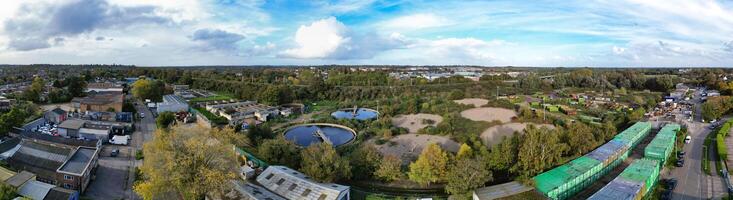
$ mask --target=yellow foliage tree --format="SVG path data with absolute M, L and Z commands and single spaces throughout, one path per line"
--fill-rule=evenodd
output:
M 431 143 L 424 149 L 418 159 L 409 166 L 410 170 L 408 174 L 410 180 L 425 186 L 429 185 L 430 183 L 434 183 L 442 181 L 446 177 L 447 171 L 448 159 L 448 154 L 442 150 L 440 146 L 434 143 Z
M 230 189 L 229 181 L 236 178 L 238 163 L 237 158 L 233 151 L 230 143 L 218 140 L 212 135 L 212 131 L 201 127 L 193 128 L 185 128 L 178 126 L 171 128 L 169 132 L 158 131 L 152 141 L 145 143 L 143 150 L 145 157 L 142 167 L 143 181 L 134 186 L 134 190 L 145 199 L 202 199 L 206 196 L 220 196 Z
M 464 143 L 460 146 L 460 148 L 456 156 L 456 160 L 459 160 L 465 158 L 469 158 L 473 157 L 473 152 L 472 148 L 468 145 Z

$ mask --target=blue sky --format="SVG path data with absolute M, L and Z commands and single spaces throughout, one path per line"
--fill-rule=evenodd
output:
M 18 64 L 41 63 L 67 63 L 133 64 L 147 66 L 196 65 L 285 65 L 366 64 L 522 66 L 673 67 L 733 67 L 733 1 L 675 0 L 608 0 L 516 1 L 346 0 L 342 1 L 324 0 L 293 1 L 285 0 L 68 0 L 13 0 L 0 2 L 0 63 Z

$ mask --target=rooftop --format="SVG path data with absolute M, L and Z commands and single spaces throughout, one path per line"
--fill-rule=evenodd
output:
M 257 182 L 259 183 L 272 192 L 288 199 L 305 199 L 322 200 L 341 199 L 349 193 L 350 187 L 331 183 L 318 183 L 312 180 L 304 174 L 284 166 L 269 166 L 262 174 L 257 177 Z
M 16 174 L 5 181 L 5 183 L 6 183 L 13 186 L 18 187 L 22 185 L 35 177 L 35 174 L 31 173 L 27 171 L 20 171 L 22 172 Z
M 91 161 L 97 152 L 97 148 L 82 147 L 78 147 L 71 157 L 57 170 L 63 172 L 81 175 L 89 165 Z
M 84 120 L 70 119 L 71 120 L 62 121 L 64 122 L 60 123 L 58 127 L 61 128 L 78 130 L 78 129 L 82 128 L 85 122 Z
M 179 96 L 175 95 L 166 95 L 164 96 L 163 97 L 163 104 L 188 104 L 184 99 Z
M 124 97 L 122 93 L 118 92 L 97 92 L 93 93 L 90 93 L 88 96 L 84 97 L 77 97 L 72 100 L 72 102 L 77 102 L 87 104 L 100 105 L 116 103 L 121 103 L 124 101 Z

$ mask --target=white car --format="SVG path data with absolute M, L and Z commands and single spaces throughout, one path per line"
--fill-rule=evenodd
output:
M 686 136 L 685 140 L 683 141 L 686 143 L 690 143 L 691 139 L 691 136 Z

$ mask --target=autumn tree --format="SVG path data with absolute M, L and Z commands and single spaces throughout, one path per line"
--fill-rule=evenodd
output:
M 283 138 L 277 138 L 265 140 L 257 147 L 257 151 L 260 158 L 266 161 L 271 164 L 288 166 L 294 168 L 298 168 L 300 163 L 301 157 L 300 150 L 294 143 Z
M 401 179 L 404 175 L 402 171 L 402 159 L 392 155 L 388 155 L 383 157 L 380 163 L 378 169 L 373 173 L 378 179 L 386 182 L 390 182 Z
M 143 174 L 142 181 L 134 186 L 134 190 L 145 199 L 202 199 L 206 196 L 221 196 L 226 191 L 230 190 L 230 180 L 237 178 L 238 160 L 231 148 L 231 144 L 223 142 L 212 137 L 211 131 L 201 127 L 192 128 L 176 126 L 167 132 L 159 130 L 154 136 L 153 140 L 144 144 L 143 150 L 145 157 L 143 164 L 140 168 Z
M 444 180 L 447 170 L 449 158 L 447 153 L 442 150 L 440 146 L 434 143 L 431 143 L 425 147 L 420 155 L 416 161 L 409 165 L 410 170 L 408 174 L 410 180 L 411 180 L 422 185 L 428 185 L 431 183 L 435 183 Z
M 331 144 L 323 142 L 324 143 L 313 144 L 301 152 L 302 162 L 301 171 L 315 180 L 322 182 L 332 182 L 339 180 L 349 179 L 351 176 L 351 171 L 349 161 L 338 154 Z
M 132 86 L 132 92 L 133 96 L 137 98 L 142 100 L 147 99 L 158 102 L 162 101 L 162 97 L 165 92 L 165 85 L 162 81 L 158 80 L 138 79 Z
M 372 174 L 376 171 L 379 166 L 382 156 L 374 146 L 369 144 L 365 144 L 350 154 L 350 161 L 352 168 L 352 174 L 354 175 L 354 179 L 366 179 L 370 178 Z
M 493 180 L 492 174 L 481 161 L 484 159 L 477 159 L 463 158 L 457 160 L 451 167 L 446 176 L 447 182 L 445 189 L 447 193 L 454 195 L 458 197 L 463 197 L 457 199 L 470 199 L 470 192 L 477 188 L 482 187 L 487 182 Z
M 458 152 L 456 155 L 456 160 L 466 158 L 472 158 L 473 156 L 473 151 L 471 147 L 465 143 L 463 143 L 460 147 Z

